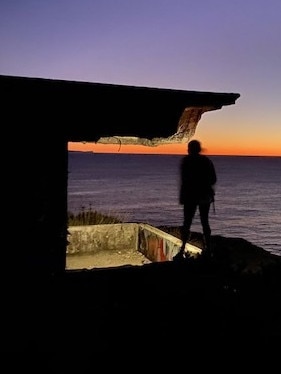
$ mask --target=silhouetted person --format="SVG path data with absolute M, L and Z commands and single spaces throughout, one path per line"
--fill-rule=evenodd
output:
M 201 146 L 200 142 L 196 140 L 193 140 L 188 143 L 188 155 L 183 157 L 180 167 L 180 196 L 179 200 L 183 207 L 184 219 L 181 233 L 182 245 L 180 255 L 183 255 L 185 246 L 190 237 L 190 230 L 192 222 L 198 206 L 203 231 L 204 245 L 203 252 L 210 254 L 211 248 L 210 249 L 211 229 L 209 223 L 209 212 L 211 203 L 214 201 L 214 186 L 217 180 L 216 172 L 213 163 L 207 156 L 200 154 L 201 150 Z

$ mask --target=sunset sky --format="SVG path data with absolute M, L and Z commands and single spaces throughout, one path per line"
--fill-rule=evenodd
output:
M 223 92 L 233 92 L 242 94 L 235 105 L 223 107 L 223 109 L 203 114 L 193 138 L 199 139 L 207 154 L 240 155 L 281 155 L 281 0 L 275 0 L 107 0 L 0 0 L 0 74 L 5 75 L 106 83 L 200 91 Z M 186 153 L 186 144 L 148 148 L 121 145 L 77 144 L 69 143 L 69 150 L 80 149 L 97 152 L 111 152 Z

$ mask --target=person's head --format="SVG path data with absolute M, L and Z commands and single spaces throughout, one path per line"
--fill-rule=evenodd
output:
M 195 155 L 200 153 L 201 151 L 201 145 L 199 141 L 197 140 L 193 140 L 188 143 L 188 154 Z

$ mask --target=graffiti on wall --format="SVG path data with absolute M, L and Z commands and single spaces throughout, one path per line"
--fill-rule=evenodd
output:
M 164 238 L 151 231 L 147 230 L 140 230 L 139 235 L 139 249 L 150 261 L 155 262 L 169 261 L 178 251 L 178 248 Z

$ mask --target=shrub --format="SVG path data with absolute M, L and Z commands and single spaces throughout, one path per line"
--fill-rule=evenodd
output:
M 90 209 L 91 210 L 81 210 L 83 211 L 76 214 L 75 214 L 71 212 L 68 212 L 68 225 L 71 226 L 91 225 L 106 224 L 122 223 L 123 221 L 120 219 L 114 216 L 104 214 Z

